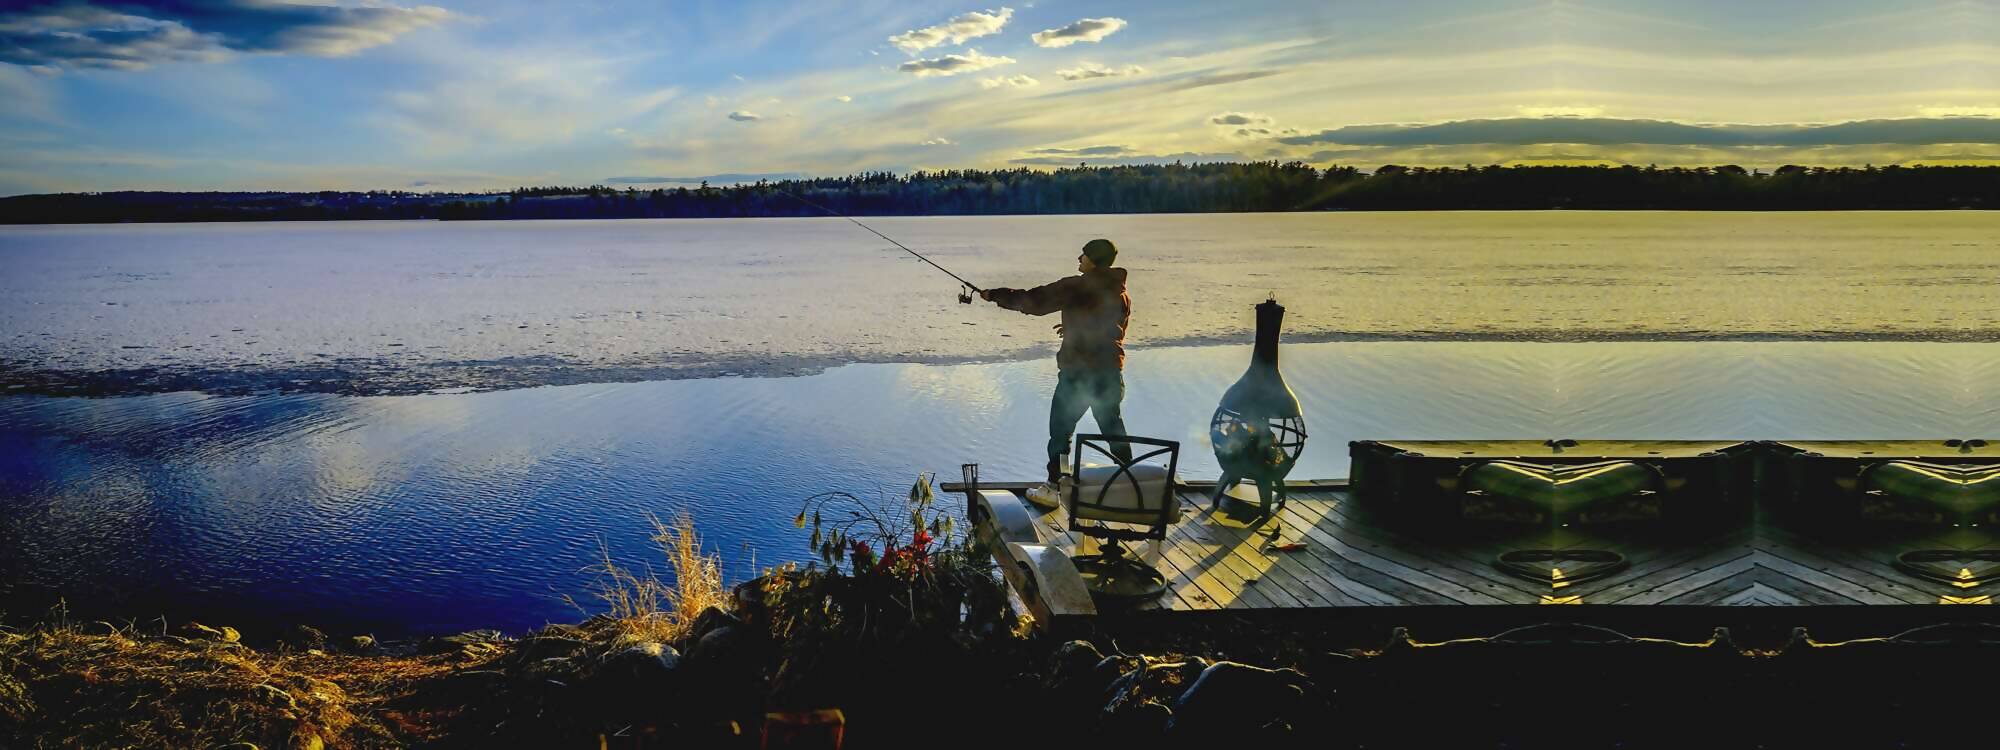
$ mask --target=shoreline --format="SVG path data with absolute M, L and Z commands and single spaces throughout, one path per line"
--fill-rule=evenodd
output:
M 1568 208 L 1557 206 L 1513 208 L 1494 207 L 1384 207 L 1254 211 L 1226 210 L 1204 211 L 1139 211 L 1083 213 L 855 213 L 846 215 L 864 219 L 947 219 L 1053 217 L 1211 216 L 1228 215 L 1263 216 L 1275 215 L 1443 213 L 1464 214 L 1600 213 L 1611 214 L 1689 214 L 1716 213 L 1739 214 L 1874 213 L 1891 214 L 2000 212 L 2000 207 L 1959 206 L 1903 207 L 1808 207 L 1794 208 L 1748 207 L 1743 208 L 1711 207 Z M 822 215 L 771 215 L 767 216 L 682 216 L 529 217 L 511 218 L 261 218 L 145 221 L 141 220 L 62 223 L 0 220 L 0 227 L 45 228 L 139 227 L 183 225 L 230 225 L 400 224 L 432 222 L 462 224 L 487 222 L 530 223 L 658 221 L 685 222 L 713 221 L 822 220 L 830 217 Z M 34 197 L 42 194 L 18 194 L 0 199 Z
M 781 637 L 769 615 L 735 602 L 679 620 L 672 636 L 651 637 L 608 615 L 511 636 L 485 630 L 407 642 L 335 639 L 306 626 L 250 646 L 236 629 L 190 622 L 153 632 L 101 623 L 49 623 L 0 632 L 0 741 L 141 747 L 464 747 L 509 745 L 643 747 L 689 743 L 711 747 L 757 747 L 766 732 L 844 735 L 847 747 L 915 744 L 910 716 L 921 716 L 927 743 L 979 726 L 990 741 L 1113 740 L 1169 747 L 1210 747 L 1223 738 L 1343 748 L 1421 746 L 1508 747 L 1544 734 L 1535 721 L 1496 721 L 1546 715 L 1552 698 L 1564 706 L 1568 736 L 1612 746 L 1662 732 L 1704 747 L 1763 747 L 1842 730 L 1819 719 L 1832 703 L 1871 701 L 1869 688 L 1892 674 L 1932 674 L 1929 689 L 1976 688 L 1981 670 L 1965 668 L 1993 657 L 1992 625 L 1979 618 L 1818 638 L 1802 627 L 1716 628 L 1700 634 L 1602 626 L 1586 613 L 1526 607 L 1524 624 L 1433 628 L 1359 628 L 1330 621 L 1215 621 L 1165 631 L 1134 619 L 1085 634 L 999 630 L 967 620 L 887 638 L 839 631 Z M 1947 700 L 1897 704 L 1898 728 L 1867 739 L 1838 734 L 1843 747 L 1905 747 L 1910 740 L 1955 737 L 1951 719 L 1964 709 Z M 1622 718 L 1719 711 L 1754 710 L 1761 721 L 1735 724 L 1734 745 L 1698 727 L 1666 728 Z M 1644 674 L 1603 691 L 1576 691 L 1579 674 Z M 1442 712 L 1482 719 L 1409 733 Z M 1498 674 L 1509 688 L 1501 692 L 1440 687 L 1479 683 Z M 1035 716 L 1034 721 L 993 723 L 1005 716 Z
M 249 363 L 90 369 L 58 369 L 0 357 L 0 394 L 63 397 L 115 397 L 192 391 L 219 396 L 266 394 L 329 394 L 359 396 L 447 395 L 554 386 L 703 379 L 808 377 L 849 365 L 904 365 L 949 366 L 1015 363 L 1047 358 L 1054 347 L 1041 346 L 988 356 L 947 355 L 913 356 L 866 355 L 836 356 L 743 354 L 670 356 L 628 363 L 602 363 L 543 356 L 512 357 L 473 361 L 415 361 L 387 358 L 344 358 L 320 365 L 256 365 Z M 1736 332 L 1720 331 L 1653 332 L 1543 329 L 1538 330 L 1478 332 L 1417 331 L 1397 333 L 1334 331 L 1288 333 L 1287 344 L 1374 343 L 1648 344 L 1705 343 L 1871 343 L 2000 344 L 2000 330 L 1933 329 L 1896 332 L 1793 331 Z M 1198 335 L 1128 346 L 1128 352 L 1244 346 L 1241 336 Z

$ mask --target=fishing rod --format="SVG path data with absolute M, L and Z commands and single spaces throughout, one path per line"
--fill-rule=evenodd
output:
M 894 239 L 852 217 L 788 191 L 779 190 L 777 191 L 834 216 L 845 219 L 887 241 L 958 281 L 971 293 L 983 292 L 984 290 Z M 958 297 L 961 303 L 970 304 L 972 295 L 963 291 Z

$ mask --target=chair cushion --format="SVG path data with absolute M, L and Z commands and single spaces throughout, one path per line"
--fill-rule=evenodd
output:
M 1132 467 L 1129 474 L 1121 473 L 1118 466 L 1087 464 L 1077 473 L 1070 495 L 1071 513 L 1079 519 L 1124 523 L 1149 524 L 1158 522 L 1162 503 L 1167 504 L 1168 522 L 1178 521 L 1180 503 L 1173 492 L 1172 483 L 1166 467 L 1154 464 L 1139 464 Z

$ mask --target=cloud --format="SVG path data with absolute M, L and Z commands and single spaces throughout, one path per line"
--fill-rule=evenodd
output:
M 936 58 L 911 60 L 903 63 L 898 67 L 899 71 L 912 73 L 920 77 L 939 76 L 948 76 L 981 70 L 997 66 L 1017 62 L 1011 57 L 983 55 L 976 50 L 969 49 L 965 54 L 951 54 Z
M 1466 120 L 1424 125 L 1357 125 L 1280 138 L 1281 142 L 1292 145 L 1337 144 L 1351 146 L 1422 146 L 1486 144 L 1580 144 L 1603 145 L 1633 144 L 1703 146 L 1797 146 L 1893 144 L 2000 143 L 2000 119 L 1976 117 L 1923 118 L 1865 120 L 1831 124 L 1775 124 L 1771 125 L 1691 124 L 1659 120 L 1559 117 Z
M 1128 23 L 1121 18 L 1108 17 L 1104 18 L 1087 18 L 1059 28 L 1045 30 L 1031 35 L 1032 41 L 1040 47 L 1049 48 L 1065 47 L 1078 42 L 1098 42 L 1123 28 Z
M 1113 68 L 1095 63 L 1085 62 L 1075 68 L 1056 71 L 1058 75 L 1065 80 L 1072 81 L 1111 77 L 1136 76 L 1144 73 L 1144 69 L 1136 65 L 1128 65 L 1118 68 Z
M 954 145 L 951 140 L 941 137 L 937 137 L 920 142 L 920 145 L 927 146 L 935 146 Z
M 780 173 L 727 173 L 697 176 L 626 176 L 605 178 L 605 184 L 697 184 L 704 182 L 719 184 L 753 183 L 760 180 L 779 180 L 799 178 L 800 173 L 782 172 Z
M 1127 154 L 1133 150 L 1129 147 L 1121 145 L 1099 145 L 1086 147 L 1068 148 L 1055 147 L 1035 149 L 1027 153 L 1038 155 L 1099 156 L 1105 156 Z
M 593 57 L 579 50 L 524 49 L 480 59 L 449 45 L 415 50 L 434 59 L 438 76 L 411 76 L 432 79 L 426 86 L 380 92 L 381 107 L 358 118 L 420 158 L 480 147 L 503 147 L 507 153 L 520 153 L 520 148 L 567 142 L 581 135 L 597 135 L 617 126 L 638 130 L 680 95 L 679 88 L 635 89 L 620 85 L 618 74 L 633 67 L 630 57 Z M 203 79 L 229 69 L 202 72 Z
M 1177 91 L 1219 85 L 1224 85 L 1263 78 L 1280 74 L 1283 70 L 1267 69 L 1221 74 L 1205 74 L 1190 76 L 1168 87 L 1166 91 Z
M 842 95 L 835 97 L 835 100 L 842 103 L 848 103 L 853 101 L 853 97 L 849 95 Z
M 1081 159 L 1076 156 L 1028 156 L 1009 160 L 1015 164 L 1038 166 L 1072 166 L 1082 161 L 1099 166 L 1150 164 L 1213 162 L 1243 161 L 1243 155 L 1234 153 L 1208 153 L 1185 152 L 1172 154 L 1128 154 L 1097 158 Z
M 740 122 L 750 122 L 762 119 L 759 115 L 750 112 L 738 110 L 728 114 L 729 119 Z
M 2000 117 L 2000 106 L 1927 106 L 1919 108 L 1919 113 L 1925 117 Z
M 1032 87 L 1039 84 L 1038 80 L 1026 75 L 1017 75 L 1009 77 L 1006 76 L 982 79 L 980 85 L 982 89 L 993 89 L 1002 87 L 1023 88 Z
M 29 120 L 44 124 L 62 124 L 62 119 L 58 114 L 53 93 L 53 82 L 29 69 L 0 65 L 0 101 L 6 101 L 6 108 L 0 111 L 0 122 L 16 119 Z
M 1271 118 L 1261 114 L 1241 112 L 1226 112 L 1211 117 L 1210 122 L 1217 125 L 1230 126 L 1267 125 L 1275 121 Z
M 1460 167 L 1469 164 L 1588 164 L 1687 167 L 1733 164 L 1769 171 L 1786 164 L 1838 167 L 1932 164 L 1993 164 L 2000 148 L 1981 144 L 1806 146 L 1705 146 L 1626 144 L 1604 145 L 1574 144 L 1469 144 L 1433 146 L 1367 146 L 1324 150 L 1305 155 L 1294 152 L 1272 158 L 1300 158 L 1315 164 L 1333 163 L 1356 165 L 1400 164 L 1405 166 Z
M 1593 118 L 1601 117 L 1605 111 L 1603 107 L 1591 106 L 1543 106 L 1537 107 L 1521 106 L 1516 108 L 1517 112 L 1524 117 L 1534 118 L 1555 117 L 1570 117 Z
M 953 18 L 943 24 L 909 31 L 888 38 L 889 42 L 906 53 L 912 54 L 947 43 L 961 44 L 970 39 L 989 35 L 999 32 L 1011 18 L 1012 8 L 1003 7 L 997 11 L 971 11 Z
M 389 43 L 407 32 L 453 19 L 453 13 L 433 6 L 402 7 L 391 5 L 342 6 L 275 3 L 258 0 L 219 0 L 147 4 L 85 0 L 33 2 L 0 13 L 0 61 L 43 71 L 66 68 L 137 70 L 157 63 L 181 61 L 210 62 L 226 59 L 230 53 L 285 54 L 337 57 Z

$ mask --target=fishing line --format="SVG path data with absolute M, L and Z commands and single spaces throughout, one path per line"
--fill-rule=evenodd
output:
M 852 217 L 787 191 L 777 190 L 779 192 L 837 217 L 845 219 L 887 241 L 958 281 L 970 291 L 976 293 L 984 290 L 894 239 Z M 960 293 L 959 300 L 963 303 L 970 303 L 970 294 Z

